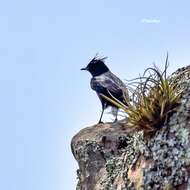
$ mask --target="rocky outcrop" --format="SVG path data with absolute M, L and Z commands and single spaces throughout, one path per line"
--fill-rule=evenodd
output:
M 178 84 L 183 91 L 180 104 L 164 126 L 155 133 L 150 135 L 143 134 L 143 131 L 135 131 L 126 127 L 125 120 L 117 123 L 98 124 L 84 129 L 74 136 L 71 143 L 72 152 L 79 165 L 79 169 L 77 170 L 78 180 L 77 190 L 126 190 L 130 189 L 161 190 L 159 189 L 168 190 L 185 190 L 190 189 L 190 67 L 186 67 L 178 70 L 171 76 L 179 76 Z

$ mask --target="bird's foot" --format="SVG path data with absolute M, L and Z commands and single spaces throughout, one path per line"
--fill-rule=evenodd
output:
M 103 122 L 101 121 L 99 121 L 98 124 L 103 124 Z

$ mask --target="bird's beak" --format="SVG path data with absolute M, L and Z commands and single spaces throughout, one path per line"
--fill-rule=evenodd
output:
M 81 68 L 81 70 L 87 70 L 87 68 Z

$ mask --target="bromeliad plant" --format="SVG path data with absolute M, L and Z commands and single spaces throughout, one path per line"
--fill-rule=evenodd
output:
M 156 130 L 160 128 L 167 121 L 168 117 L 174 110 L 179 103 L 180 98 L 181 94 L 181 91 L 178 86 L 175 78 L 170 79 L 167 77 L 168 59 L 168 54 L 167 56 L 163 73 L 154 65 L 154 67 L 147 68 L 144 73 L 143 76 L 138 78 L 133 81 L 133 84 L 137 84 L 135 89 L 131 87 L 132 91 L 131 102 L 127 105 L 125 105 L 118 100 L 110 94 L 111 98 L 101 94 L 101 96 L 111 102 L 119 108 L 126 112 L 128 116 L 127 121 L 127 126 L 133 127 L 144 130 L 146 132 L 151 132 Z

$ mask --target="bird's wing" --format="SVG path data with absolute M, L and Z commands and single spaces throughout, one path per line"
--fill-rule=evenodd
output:
M 116 94 L 114 93 L 118 93 L 121 92 L 121 88 L 110 78 L 109 78 L 106 76 L 96 76 L 98 77 L 93 77 L 91 80 L 91 85 L 92 89 L 99 93 L 100 93 L 106 89 L 110 91 L 110 92 Z
M 102 75 L 95 77 L 94 76 L 91 80 L 91 88 L 97 92 L 99 93 L 103 93 L 105 96 L 105 92 L 111 93 L 111 95 L 123 102 L 125 102 L 125 94 L 127 91 L 126 87 L 122 81 L 114 75 L 112 73 L 108 73 L 108 75 Z

